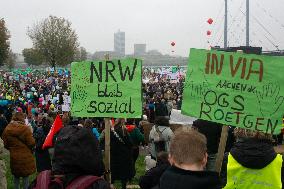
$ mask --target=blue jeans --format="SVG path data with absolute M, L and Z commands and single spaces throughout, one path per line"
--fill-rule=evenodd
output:
M 14 176 L 14 189 L 20 189 L 20 178 L 22 178 L 23 182 L 23 189 L 28 189 L 29 185 L 29 180 L 28 176 L 26 177 L 18 177 Z

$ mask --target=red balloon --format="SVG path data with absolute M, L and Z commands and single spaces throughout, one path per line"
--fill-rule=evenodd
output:
M 171 42 L 171 46 L 175 46 L 175 42 Z
M 207 23 L 211 25 L 213 23 L 213 19 L 211 18 L 210 17 L 207 21 Z
M 207 33 L 208 37 L 209 36 L 211 35 L 211 31 L 208 30 Z

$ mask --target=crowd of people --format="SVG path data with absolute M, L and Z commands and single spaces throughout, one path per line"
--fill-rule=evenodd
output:
M 282 156 L 276 153 L 273 147 L 275 140 L 272 135 L 244 129 L 230 127 L 223 165 L 220 174 L 216 170 L 215 164 L 222 127 L 220 124 L 198 119 L 193 123 L 192 127 L 181 127 L 175 130 L 170 127 L 170 118 L 172 109 L 181 109 L 184 77 L 180 77 L 173 81 L 156 72 L 144 70 L 143 77 L 152 78 L 152 81 L 143 82 L 144 111 L 141 119 L 113 119 L 111 123 L 110 140 L 110 170 L 106 170 L 103 159 L 105 143 L 105 122 L 103 118 L 85 118 L 71 117 L 69 112 L 72 98 L 70 94 L 70 72 L 57 73 L 37 72 L 32 72 L 25 75 L 1 72 L 2 78 L 0 85 L 0 157 L 6 147 L 10 155 L 10 167 L 13 178 L 13 188 L 17 189 L 21 186 L 25 189 L 42 189 L 46 188 L 57 189 L 61 188 L 100 189 L 114 188 L 115 181 L 120 181 L 121 189 L 126 189 L 129 182 L 135 177 L 139 178 L 139 185 L 141 189 L 185 189 L 254 188 L 282 188 L 283 183 L 282 164 Z M 53 136 L 52 145 L 47 148 L 43 147 L 46 139 L 57 116 L 62 119 L 62 127 L 58 133 Z M 141 146 L 149 149 L 145 155 L 145 174 L 137 175 L 135 165 L 140 153 Z M 5 173 L 5 163 L 0 158 L 0 188 L 7 188 Z M 37 178 L 30 183 L 30 176 L 36 173 Z M 111 182 L 107 181 L 105 176 L 111 173 Z M 146 132 L 146 126 L 150 126 L 150 132 Z

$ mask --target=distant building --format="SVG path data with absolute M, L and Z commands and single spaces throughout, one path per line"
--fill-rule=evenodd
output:
M 119 55 L 123 57 L 124 55 L 125 57 L 125 32 L 121 32 L 120 29 L 118 32 L 114 33 L 114 51 L 119 54 Z
M 111 51 L 98 51 L 94 53 L 92 57 L 93 60 L 105 60 L 107 55 L 108 57 L 109 55 L 109 59 L 112 59 L 119 58 L 119 54 L 117 52 Z
M 157 50 L 149 50 L 149 51 L 142 55 L 138 57 L 134 54 L 130 55 L 127 57 L 138 58 L 142 59 L 143 63 L 143 66 L 168 66 L 173 65 L 178 66 L 176 65 L 185 66 L 188 64 L 188 57 L 175 56 L 171 56 L 167 54 L 165 55 L 164 55 L 160 52 Z
M 134 44 L 134 56 L 140 56 L 146 54 L 146 44 Z

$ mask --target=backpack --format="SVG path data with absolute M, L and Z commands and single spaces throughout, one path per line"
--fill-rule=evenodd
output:
M 156 154 L 162 151 L 166 151 L 166 141 L 162 133 L 168 128 L 166 128 L 161 131 L 159 130 L 158 126 L 154 125 L 153 127 L 154 129 L 153 140 L 155 148 L 155 150 Z
M 105 182 L 104 179 L 103 179 L 100 177 L 89 175 L 80 176 L 71 181 L 68 185 L 69 186 L 64 187 L 63 181 L 60 179 L 59 178 L 51 179 L 51 170 L 47 170 L 39 173 L 36 179 L 29 188 L 32 189 L 49 189 L 54 187 L 64 189 L 64 188 L 69 189 L 87 189 L 87 188 L 92 186 L 95 183 L 100 181 Z
M 104 171 L 104 165 L 102 159 L 101 150 L 100 152 L 98 141 L 90 129 L 80 127 L 76 126 L 66 126 L 61 129 L 58 133 L 55 140 L 54 151 L 54 155 L 52 161 L 52 171 L 56 174 L 63 174 L 63 175 L 71 173 L 75 173 L 81 175 L 103 175 Z

